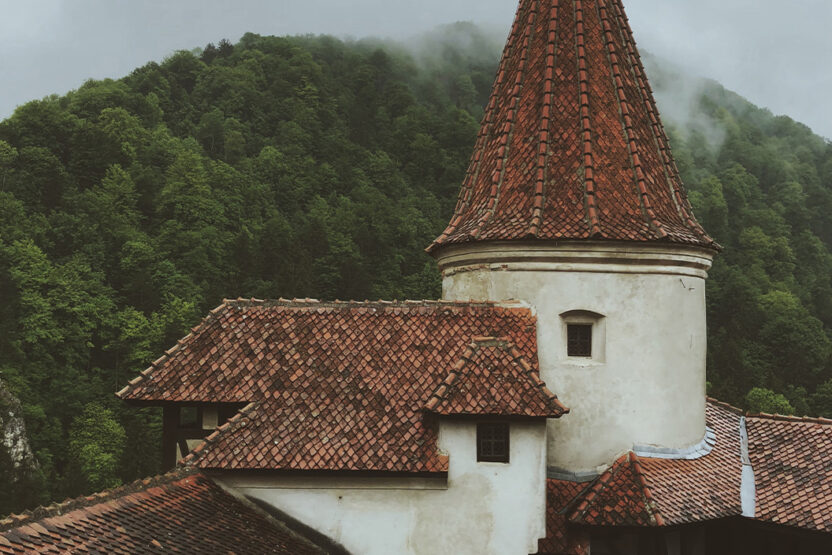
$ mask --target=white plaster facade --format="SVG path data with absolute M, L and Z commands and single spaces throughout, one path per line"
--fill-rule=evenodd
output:
M 544 421 L 512 422 L 510 426 L 510 463 L 477 463 L 476 448 L 476 421 L 444 420 L 440 422 L 439 446 L 450 458 L 448 478 L 312 477 L 260 474 L 238 475 L 223 474 L 217 477 L 219 483 L 244 495 L 264 501 L 343 545 L 351 553 L 371 555 L 409 554 L 456 555 L 477 554 L 526 555 L 537 552 L 538 539 L 545 537 L 546 493 L 546 425 Z
M 538 321 L 538 352 L 541 377 L 572 412 L 560 419 L 549 421 L 548 466 L 576 472 L 592 471 L 609 464 L 617 455 L 638 445 L 681 449 L 701 442 L 705 434 L 706 332 L 705 281 L 713 260 L 713 250 L 666 244 L 633 244 L 574 242 L 509 243 L 480 243 L 443 247 L 436 255 L 443 277 L 443 299 L 452 300 L 526 301 L 535 308 Z M 592 359 L 567 357 L 565 326 L 572 317 L 594 323 Z

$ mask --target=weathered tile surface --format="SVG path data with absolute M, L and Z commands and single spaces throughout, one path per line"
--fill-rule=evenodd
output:
M 742 475 L 742 464 L 740 452 L 740 415 L 734 408 L 709 400 L 707 407 L 708 424 L 716 433 L 716 442 L 709 454 L 693 460 L 683 460 L 641 457 L 632 452 L 621 457 L 598 479 L 576 503 L 569 520 L 574 523 L 597 526 L 654 526 L 677 525 L 742 515 L 740 491 Z
M 748 417 L 749 453 L 755 474 L 757 497 L 756 519 L 818 531 L 832 532 L 832 420 L 820 419 L 806 419 L 769 415 L 757 415 Z
M 200 474 L 179 471 L 111 491 L 38 510 L 31 514 L 16 516 L 0 522 L 0 554 L 35 553 L 234 553 L 323 554 L 322 550 L 277 522 L 243 503 Z
M 482 399 L 471 399 L 468 408 L 489 412 L 498 391 L 500 412 L 524 416 L 537 411 L 562 413 L 550 398 L 544 408 L 540 396 L 510 400 L 510 393 L 526 393 L 537 378 L 536 321 L 529 309 L 482 303 L 406 302 L 349 303 L 230 301 L 220 307 L 145 374 L 119 394 L 125 400 L 161 402 L 247 402 L 254 403 L 195 450 L 189 462 L 203 468 L 418 472 L 446 472 L 448 460 L 437 451 L 438 423 L 424 408 L 476 337 L 502 337 L 512 342 L 515 357 L 490 361 L 512 365 L 495 373 L 513 381 L 508 395 L 494 385 L 465 392 L 483 395 Z M 481 378 L 465 384 L 483 386 Z M 511 377 L 522 369 L 522 379 Z
M 474 241 L 538 239 L 596 239 L 638 241 L 663 241 L 709 247 L 715 246 L 694 217 L 672 155 L 635 43 L 620 0 L 521 0 L 454 214 L 447 229 L 429 248 Z
M 567 518 L 571 508 L 591 484 L 553 479 L 547 479 L 547 494 L 546 537 L 540 540 L 538 546 L 538 555 L 589 555 L 589 536 L 581 530 L 569 526 Z
M 540 379 L 537 369 L 530 364 L 508 338 L 493 338 L 483 337 L 474 339 L 450 371 L 447 377 L 433 393 L 425 408 L 435 414 L 447 416 L 495 416 L 541 418 L 558 418 L 568 411 Z

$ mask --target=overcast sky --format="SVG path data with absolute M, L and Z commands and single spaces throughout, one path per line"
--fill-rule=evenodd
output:
M 516 8 L 515 0 L 0 0 L 0 118 L 9 116 L 16 106 L 28 100 L 77 88 L 87 78 L 120 77 L 150 60 L 160 60 L 177 49 L 190 49 L 226 37 L 235 42 L 246 31 L 267 34 L 325 33 L 356 37 L 373 36 L 406 38 L 443 23 L 465 20 L 485 24 L 506 35 Z M 832 0 L 624 0 L 640 47 L 683 65 L 699 75 L 714 78 L 758 104 L 801 121 L 828 138 L 832 132 Z

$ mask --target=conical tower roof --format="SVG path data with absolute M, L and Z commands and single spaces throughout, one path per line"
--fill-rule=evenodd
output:
M 620 0 L 522 0 L 507 43 L 471 161 L 452 220 L 445 232 L 427 249 L 432 252 L 441 246 L 479 241 L 534 240 L 598 240 L 644 242 L 664 242 L 714 248 L 718 247 L 695 220 L 676 166 L 623 7 Z

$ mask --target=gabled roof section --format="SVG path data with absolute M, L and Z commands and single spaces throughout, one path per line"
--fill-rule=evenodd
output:
M 749 453 L 756 481 L 756 519 L 815 531 L 832 532 L 832 420 L 788 417 L 762 414 L 749 416 L 747 420 L 749 439 Z
M 0 521 L 0 553 L 44 552 L 125 553 L 173 552 L 188 553 L 271 553 L 305 555 L 322 554 L 326 552 L 261 511 L 229 494 L 201 474 L 180 470 L 170 474 L 145 480 L 114 490 L 66 502 Z
M 651 492 L 640 464 L 639 457 L 631 452 L 619 458 L 604 474 L 599 477 L 577 505 L 569 517 L 571 523 L 595 526 L 623 526 L 640 527 L 663 526 L 665 522 L 658 509 L 658 505 Z
M 444 416 L 490 416 L 544 418 L 557 418 L 568 412 L 553 393 L 549 390 L 540 378 L 536 368 L 530 364 L 508 338 L 479 337 L 474 339 L 453 367 L 447 377 L 433 393 L 424 408 L 429 412 Z
M 715 443 L 710 452 L 696 459 L 682 458 L 677 459 L 643 457 L 631 452 L 618 459 L 593 485 L 576 504 L 569 520 L 574 523 L 598 526 L 665 526 L 685 524 L 742 515 L 741 498 L 742 467 L 740 437 L 740 413 L 731 407 L 711 400 L 706 409 L 708 424 L 715 432 Z
M 448 460 L 437 451 L 438 423 L 422 409 L 476 336 L 508 337 L 536 374 L 537 370 L 536 318 L 528 308 L 518 304 L 419 302 L 327 303 L 312 301 L 237 301 L 226 301 L 188 336 L 119 394 L 123 399 L 149 403 L 176 402 L 244 402 L 252 404 L 198 448 L 187 462 L 202 469 L 243 470 L 356 471 L 411 473 L 446 473 Z
M 394 381 L 402 369 L 413 371 L 416 363 L 429 362 L 431 372 L 446 372 L 474 336 L 505 330 L 532 364 L 537 364 L 536 343 L 528 338 L 534 334 L 536 322 L 529 309 L 519 304 L 497 304 L 489 302 L 408 301 L 402 302 L 322 302 L 310 299 L 278 300 L 237 299 L 224 301 L 186 336 L 117 394 L 123 400 L 141 402 L 186 402 L 245 403 L 258 400 L 290 384 L 292 374 L 298 367 L 327 365 L 358 368 L 381 380 L 387 372 Z
M 671 151 L 621 0 L 521 0 L 452 219 L 444 233 L 428 248 L 429 252 L 446 245 L 478 241 L 587 239 L 644 242 L 661 241 L 712 248 L 718 248 L 695 219 Z
M 715 431 L 715 443 L 708 453 L 693 459 L 683 450 L 679 459 L 640 456 L 631 452 L 621 457 L 591 484 L 550 479 L 547 515 L 547 538 L 540 543 L 540 553 L 572 553 L 570 545 L 579 545 L 585 530 L 568 524 L 595 526 L 673 526 L 743 516 L 774 524 L 818 532 L 832 533 L 832 420 L 761 414 L 744 416 L 741 410 L 712 399 L 707 399 L 707 425 Z M 743 461 L 743 430 L 747 430 L 748 460 Z M 751 484 L 743 471 L 744 466 L 754 469 Z M 756 510 L 749 512 L 743 511 L 743 500 L 749 501 Z

